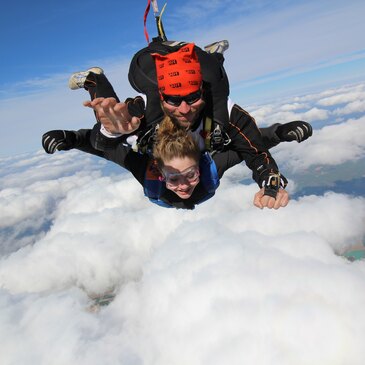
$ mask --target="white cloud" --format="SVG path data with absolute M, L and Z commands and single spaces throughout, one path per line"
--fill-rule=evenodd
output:
M 94 160 L 85 154 L 75 152 L 61 153 L 51 156 L 42 152 L 31 155 L 22 155 L 17 157 L 0 160 L 0 164 L 2 168 L 0 189 L 0 204 L 3 208 L 0 212 L 0 222 L 1 242 L 0 255 L 6 254 L 33 243 L 44 235 L 44 232 L 53 220 L 58 203 L 66 196 L 70 189 L 77 189 L 101 175 L 99 169 L 104 163 Z
M 272 153 L 280 165 L 284 165 L 296 171 L 300 170 L 304 170 L 313 165 L 338 165 L 347 161 L 353 161 L 364 157 L 365 153 L 365 147 L 363 142 L 365 139 L 365 132 L 363 125 L 365 121 L 365 116 L 358 119 L 351 119 L 347 121 L 336 125 L 326 126 L 319 130 L 315 130 L 311 138 L 303 143 L 299 144 L 293 143 L 281 144 L 275 148 Z
M 346 117 L 350 119 L 360 116 L 365 112 L 365 102 L 362 98 L 360 91 L 364 88 L 364 84 L 362 84 L 349 85 L 323 91 L 318 93 L 292 98 L 287 98 L 268 104 L 248 106 L 247 109 L 254 118 L 259 126 L 265 126 L 277 123 L 285 123 L 294 120 L 304 120 L 313 124 L 314 129 L 320 122 L 323 126 L 323 120 L 328 125 L 347 121 Z M 359 98 L 351 102 L 347 101 Z
M 275 107 L 277 106 L 272 105 L 268 104 L 270 105 L 265 105 L 258 107 L 254 107 L 248 108 L 251 115 L 255 118 L 259 125 L 261 123 L 259 122 L 270 120 L 270 118 L 273 114 L 275 111 Z
M 365 97 L 363 100 L 359 100 L 352 102 L 341 108 L 336 109 L 334 112 L 335 115 L 346 115 L 354 113 L 361 113 L 365 112 Z
M 287 107 L 283 108 L 277 105 L 275 106 L 271 105 L 261 107 L 251 110 L 250 113 L 254 117 L 256 121 L 259 126 L 266 125 L 270 125 L 276 123 L 284 123 L 295 120 L 303 120 L 311 123 L 328 119 L 331 113 L 325 109 L 321 109 L 314 107 L 308 110 L 304 110 L 300 111 L 299 108 L 295 108 L 295 107 L 291 109 Z
M 336 255 L 355 244 L 361 243 L 365 234 L 365 198 L 332 193 L 321 196 L 307 196 L 290 202 L 287 208 L 278 211 L 260 210 L 252 207 L 252 197 L 257 188 L 254 184 L 247 186 L 236 184 L 244 167 L 237 166 L 225 176 L 215 197 L 191 212 L 160 208 L 147 201 L 139 184 L 127 173 L 103 178 L 95 160 L 82 153 L 66 152 L 51 156 L 39 154 L 24 156 L 24 161 L 6 159 L 10 178 L 4 173 L 2 177 L 6 183 L 1 193 L 12 195 L 8 203 L 17 206 L 9 216 L 14 222 L 14 231 L 24 219 L 24 211 L 35 220 L 47 215 L 51 221 L 31 243 L 13 251 L 1 252 L 0 267 L 0 340 L 3 345 L 2 364 L 60 365 L 73 363 L 84 364 L 204 364 L 241 363 L 243 357 L 250 363 L 287 365 L 297 363 L 312 365 L 320 360 L 321 364 L 345 363 L 360 365 L 365 355 L 360 334 L 365 332 L 365 317 L 362 313 L 365 299 L 365 262 L 351 263 Z M 341 125 L 326 127 L 316 133 L 323 145 L 332 144 L 333 138 L 343 135 L 360 138 L 358 127 L 362 120 L 351 120 Z M 113 288 L 118 292 L 115 300 L 98 314 L 88 312 L 89 299 L 86 293 L 99 293 Z M 8 186 L 10 181 L 16 181 L 17 173 L 23 180 L 13 187 Z M 318 141 L 306 143 L 308 149 L 315 149 Z M 51 210 L 47 205 L 50 198 L 55 200 Z M 32 171 L 38 174 L 38 183 L 32 177 Z M 46 173 L 55 165 L 52 175 Z M 24 197 L 24 207 L 19 209 Z
M 349 87 L 344 87 L 332 91 L 336 94 L 319 99 L 317 103 L 323 106 L 331 106 L 339 104 L 343 104 L 353 102 L 359 99 L 363 101 L 365 97 L 364 84 L 358 84 L 360 85 Z
M 328 111 L 321 109 L 315 108 L 313 108 L 302 114 L 299 114 L 301 120 L 302 119 L 303 119 L 309 122 L 321 120 L 325 120 L 327 119 L 329 114 Z
M 308 107 L 308 105 L 307 104 L 299 103 L 293 102 L 295 103 L 285 104 L 283 105 L 279 108 L 283 111 L 291 111 L 301 109 L 307 109 Z

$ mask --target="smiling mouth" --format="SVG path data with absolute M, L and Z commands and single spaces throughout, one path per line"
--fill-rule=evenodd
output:
M 189 119 L 185 117 L 178 117 L 177 119 L 180 123 L 191 124 L 191 123 L 190 119 Z
M 195 115 L 178 115 L 180 116 L 176 116 L 176 118 L 182 121 L 185 121 L 190 123 L 195 119 Z
M 183 195 L 191 195 L 192 189 L 193 188 L 190 188 L 186 190 L 177 190 L 177 192 Z

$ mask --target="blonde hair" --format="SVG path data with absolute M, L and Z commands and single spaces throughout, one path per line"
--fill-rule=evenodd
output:
M 194 159 L 198 164 L 200 157 L 200 150 L 198 144 L 193 138 L 190 132 L 185 129 L 177 127 L 172 121 L 170 117 L 166 116 L 165 117 L 160 124 L 157 132 L 156 141 L 153 150 L 153 155 L 160 169 L 164 166 L 165 162 L 173 159 L 174 158 L 181 158 L 188 157 Z

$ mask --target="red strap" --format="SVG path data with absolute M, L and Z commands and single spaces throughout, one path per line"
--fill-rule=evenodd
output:
M 144 17 L 144 33 L 148 44 L 150 43 L 149 41 L 149 37 L 146 25 L 146 23 L 149 11 L 150 11 L 150 6 L 151 0 L 148 0 L 148 2 L 147 6 L 145 10 Z

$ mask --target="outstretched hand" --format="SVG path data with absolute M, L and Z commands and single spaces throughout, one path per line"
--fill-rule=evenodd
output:
M 108 132 L 116 134 L 128 134 L 133 132 L 139 128 L 141 121 L 139 118 L 131 116 L 128 111 L 127 104 L 123 103 L 118 103 L 115 98 L 96 98 L 91 101 L 86 101 L 82 104 L 85 106 L 91 108 L 95 111 L 97 119 L 104 127 Z
M 286 207 L 289 202 L 289 195 L 286 190 L 280 188 L 277 194 L 276 198 L 266 195 L 264 195 L 264 188 L 262 188 L 255 194 L 254 198 L 254 202 L 253 202 L 255 206 L 261 209 L 266 208 L 264 207 L 271 209 L 278 209 L 281 207 Z

